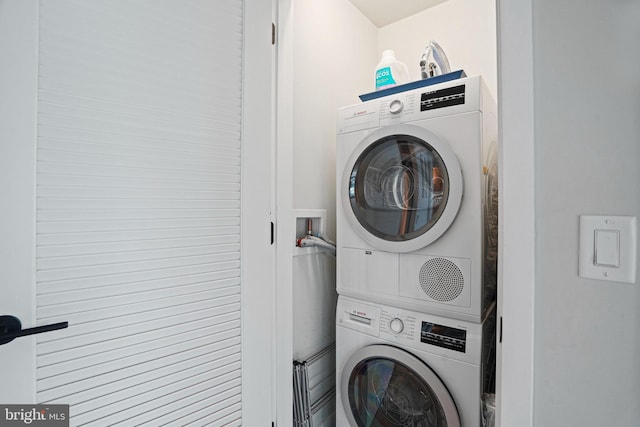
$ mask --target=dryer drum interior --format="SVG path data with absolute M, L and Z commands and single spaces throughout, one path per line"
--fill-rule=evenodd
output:
M 348 193 L 352 210 L 359 223 L 371 234 L 387 241 L 406 241 L 424 234 L 438 221 L 447 204 L 450 184 L 447 168 L 440 154 L 429 144 L 421 139 L 411 135 L 391 135 L 382 138 L 371 144 L 357 159 L 351 171 Z
M 365 357 L 356 362 L 358 353 L 351 358 L 352 364 L 347 366 L 343 375 L 348 376 L 344 396 L 348 397 L 348 404 L 344 406 L 350 409 L 351 415 L 358 427 L 459 427 L 460 421 L 453 399 L 440 379 L 428 366 L 405 351 L 391 346 L 378 345 L 364 348 L 362 355 L 376 353 L 380 355 Z

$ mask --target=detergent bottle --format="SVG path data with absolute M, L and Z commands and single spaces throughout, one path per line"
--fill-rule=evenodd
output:
M 406 65 L 395 58 L 395 54 L 393 50 L 384 50 L 382 54 L 382 58 L 375 71 L 375 87 L 376 91 L 388 88 L 409 82 L 409 73 Z

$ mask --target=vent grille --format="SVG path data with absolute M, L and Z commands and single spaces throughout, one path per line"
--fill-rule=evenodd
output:
M 419 273 L 419 282 L 422 289 L 431 299 L 441 302 L 448 302 L 454 300 L 462 293 L 465 284 L 463 274 L 457 265 L 451 261 L 444 258 L 433 258 L 424 263 Z

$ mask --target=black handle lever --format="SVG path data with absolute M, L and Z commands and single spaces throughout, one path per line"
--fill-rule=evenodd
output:
M 0 345 L 8 343 L 16 338 L 46 332 L 67 328 L 68 326 L 68 322 L 62 322 L 30 328 L 23 329 L 20 321 L 17 317 L 9 315 L 0 316 Z

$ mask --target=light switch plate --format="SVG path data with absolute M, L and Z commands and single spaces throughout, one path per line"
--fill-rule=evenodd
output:
M 636 217 L 628 216 L 603 216 L 581 215 L 580 220 L 579 265 L 579 277 L 627 283 L 635 283 L 636 277 L 637 223 Z M 611 236 L 617 236 L 617 240 L 612 244 Z

